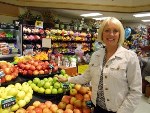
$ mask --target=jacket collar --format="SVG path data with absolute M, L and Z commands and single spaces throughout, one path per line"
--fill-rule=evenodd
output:
M 118 48 L 116 52 L 114 53 L 113 57 L 123 58 L 124 56 L 123 52 L 125 51 L 125 48 L 120 45 L 119 47 L 118 45 Z

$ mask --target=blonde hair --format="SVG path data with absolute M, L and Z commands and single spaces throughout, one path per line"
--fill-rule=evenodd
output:
M 98 36 L 97 40 L 102 43 L 104 44 L 103 39 L 103 35 L 102 37 L 104 28 L 109 22 L 114 22 L 115 24 L 119 29 L 120 37 L 118 43 L 118 45 L 122 45 L 124 41 L 125 35 L 125 33 L 124 28 L 122 24 L 117 18 L 113 17 L 109 17 L 105 19 L 100 25 L 100 27 L 98 31 Z

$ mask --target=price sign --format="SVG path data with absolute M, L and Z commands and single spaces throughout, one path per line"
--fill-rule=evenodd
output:
M 63 88 L 65 89 L 69 89 L 69 83 L 63 83 Z
M 14 97 L 10 97 L 12 98 L 8 98 L 1 101 L 2 110 L 3 109 L 8 108 L 9 107 L 15 104 L 16 104 L 16 98 Z
M 0 71 L 0 78 L 4 77 L 5 75 L 6 74 L 2 71 Z
M 86 102 L 86 106 L 90 108 L 94 107 L 94 105 L 91 100 L 87 101 Z
M 43 28 L 43 21 L 36 21 L 35 23 L 35 27 L 38 28 Z
M 50 69 L 54 68 L 55 67 L 51 64 L 49 65 Z

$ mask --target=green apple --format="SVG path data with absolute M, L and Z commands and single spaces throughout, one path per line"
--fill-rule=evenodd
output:
M 54 80 L 52 79 L 54 78 L 50 77 L 49 76 L 48 81 L 52 82 Z
M 23 100 L 26 95 L 24 91 L 19 91 L 16 97 L 20 100 L 21 100 L 22 98 Z
M 45 90 L 46 89 L 50 88 L 51 85 L 50 82 L 46 82 L 44 85 Z
M 63 68 L 60 72 L 63 76 L 66 72 Z
M 14 105 L 10 108 L 12 112 L 13 111 L 17 111 L 15 110 L 19 109 L 19 105 L 17 104 Z
M 33 89 L 35 92 L 38 92 L 39 88 L 38 86 L 34 86 Z
M 45 81 L 44 80 L 40 80 L 42 81 L 38 82 L 37 86 L 40 87 L 42 87 L 45 83 Z
M 28 82 L 24 82 L 22 85 L 22 87 L 28 87 L 29 86 Z
M 38 84 L 40 81 L 40 79 L 36 77 L 36 78 L 33 79 L 33 83 Z
M 52 90 L 51 92 L 51 89 L 45 89 L 45 94 L 51 94 Z
M 6 109 L 2 109 L 4 110 L 1 112 L 0 113 L 6 113 L 10 113 L 10 110 L 8 108 L 4 108 Z
M 58 80 L 58 78 L 57 77 L 53 77 L 53 83 L 57 82 Z
M 61 83 L 57 82 L 55 82 L 53 86 L 55 86 L 53 87 L 57 89 L 61 87 Z
M 32 89 L 37 85 L 33 83 L 30 84 L 32 85 L 30 85 Z
M 48 78 L 46 78 L 42 79 L 46 82 L 48 81 Z
M 53 88 L 52 90 L 52 94 L 57 94 L 57 92 L 58 94 L 57 89 Z
M 53 87 L 54 86 L 50 86 L 49 90 L 50 88 L 52 91 Z
M 28 83 L 30 86 L 32 82 L 32 80 L 29 80 Z
M 59 95 L 61 93 L 63 93 L 63 88 L 59 88 L 58 91 Z
M 26 105 L 26 101 L 24 100 L 20 100 L 17 102 L 20 108 L 24 107 Z
M 38 93 L 44 93 L 45 91 L 46 90 L 42 87 L 40 87 L 38 91 Z

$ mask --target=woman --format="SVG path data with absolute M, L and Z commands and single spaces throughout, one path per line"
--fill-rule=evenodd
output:
M 139 101 L 142 94 L 142 85 L 141 72 L 139 62 L 137 55 L 133 52 L 122 47 L 121 45 L 123 44 L 124 40 L 124 29 L 120 21 L 117 19 L 113 17 L 109 17 L 101 23 L 100 28 L 98 34 L 98 40 L 105 45 L 105 48 L 101 48 L 92 55 L 90 63 L 88 68 L 83 75 L 74 77 L 70 77 L 68 80 L 64 78 L 60 77 L 57 78 L 62 82 L 66 82 L 67 81 L 73 83 L 77 83 L 84 84 L 88 82 L 91 82 L 92 90 L 92 95 L 91 99 L 94 105 L 95 105 L 94 112 L 95 113 L 133 113 Z

